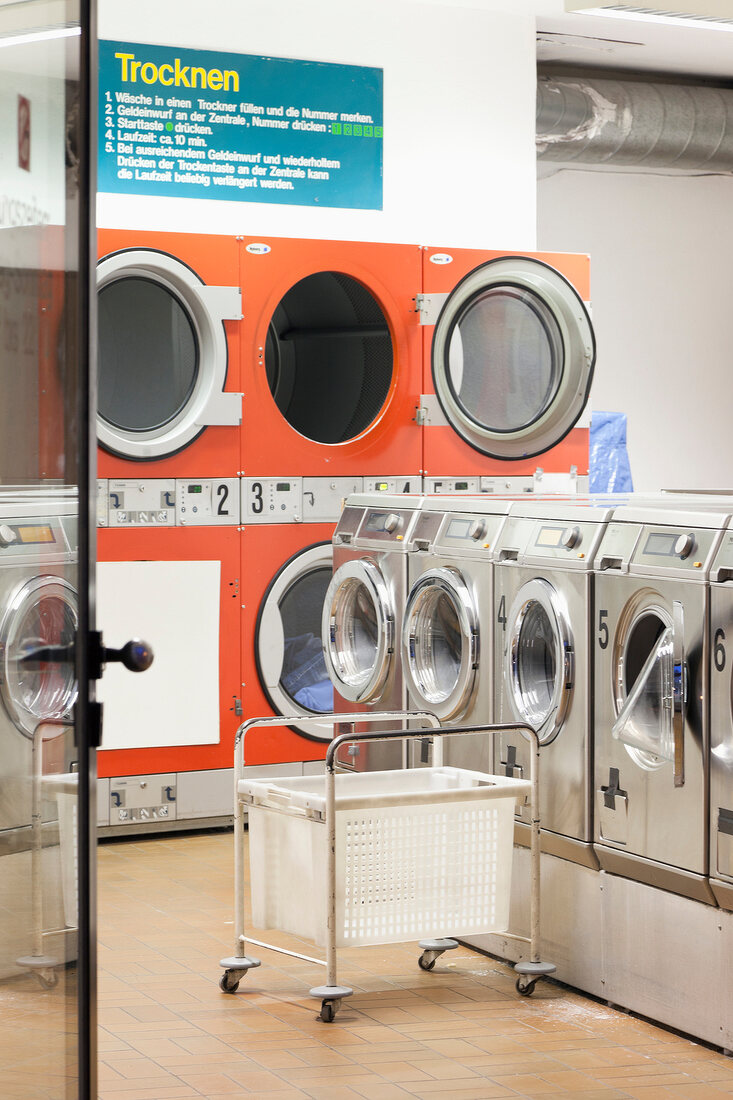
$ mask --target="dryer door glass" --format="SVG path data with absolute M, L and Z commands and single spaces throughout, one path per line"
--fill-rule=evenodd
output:
M 656 758 L 670 761 L 674 760 L 674 736 L 672 723 L 674 680 L 674 665 L 672 628 L 667 628 L 648 657 L 612 730 L 612 735 L 625 744 L 652 754 Z
M 377 566 L 372 561 L 356 560 L 340 567 L 333 576 L 324 605 L 322 630 L 327 668 L 337 690 L 344 698 L 356 702 L 373 702 L 380 698 L 393 661 L 394 639 L 394 617 L 388 588 Z
M 293 428 L 308 439 L 325 444 L 344 443 L 366 431 L 376 419 L 386 400 L 392 383 L 394 363 L 393 344 L 387 319 L 379 303 L 361 283 L 343 273 L 328 271 L 310 275 L 296 283 L 281 300 L 270 322 L 266 343 L 265 364 L 269 387 L 279 410 Z
M 256 626 L 255 649 L 260 682 L 276 713 L 285 714 L 306 710 L 312 713 L 325 713 L 333 711 L 333 686 L 327 672 L 321 639 L 321 627 L 325 598 L 332 575 L 332 550 L 330 542 L 307 547 L 296 554 L 283 565 L 270 584 L 261 605 Z M 329 740 L 332 732 L 317 736 L 312 726 L 299 730 L 306 736 L 321 740 L 325 735 Z
M 74 664 L 69 662 L 38 663 L 19 660 L 26 654 L 44 646 L 73 646 L 78 622 L 76 593 L 71 585 L 59 578 L 44 575 L 27 582 L 16 594 L 10 605 L 0 630 L 3 656 L 2 694 L 5 705 L 18 729 L 30 738 L 41 721 L 68 717 L 77 695 Z
M 435 391 L 448 421 L 464 440 L 483 453 L 501 459 L 524 459 L 541 454 L 560 442 L 577 421 L 588 399 L 595 357 L 594 333 L 586 310 L 577 292 L 558 271 L 530 257 L 505 257 L 485 263 L 463 279 L 448 298 L 435 326 L 432 349 L 432 363 Z
M 573 648 L 568 622 L 557 593 L 549 583 L 539 578 L 523 586 L 513 604 L 508 617 L 505 672 L 512 709 L 517 719 L 527 723 L 536 730 L 542 744 L 552 741 L 560 731 L 566 713 L 573 684 Z
M 474 603 L 467 586 L 456 570 L 439 568 L 428 572 L 413 586 L 407 605 L 403 634 L 403 659 L 411 692 L 417 699 L 418 705 L 434 711 L 442 719 L 452 718 L 464 712 L 474 690 L 478 655 L 478 623 Z
M 189 401 L 198 374 L 199 350 L 194 324 L 179 298 L 166 287 L 150 279 L 127 277 L 110 282 L 98 293 L 98 345 L 99 349 L 98 400 L 99 415 L 116 428 L 136 432 L 158 429 L 175 418 Z

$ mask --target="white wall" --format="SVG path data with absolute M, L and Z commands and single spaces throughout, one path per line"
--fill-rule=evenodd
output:
M 733 486 L 733 347 L 730 319 L 733 308 L 733 283 L 730 258 L 733 253 L 733 177 L 681 177 L 573 170 L 560 172 L 538 183 L 538 248 L 588 251 L 591 255 L 593 315 L 598 341 L 598 363 L 592 398 L 594 408 L 627 413 L 629 453 L 635 488 L 648 491 L 664 486 Z
M 384 69 L 384 210 L 356 211 L 208 200 L 156 199 L 101 194 L 98 201 L 98 225 L 107 227 L 212 232 L 238 232 L 290 236 L 395 241 L 456 247 L 467 246 L 531 250 L 535 247 L 536 207 L 534 129 L 535 99 L 535 1 L 519 0 L 511 6 L 504 0 L 485 0 L 485 8 L 394 0 L 215 0 L 186 5 L 183 19 L 180 0 L 99 0 L 99 33 L 101 38 L 380 67 Z

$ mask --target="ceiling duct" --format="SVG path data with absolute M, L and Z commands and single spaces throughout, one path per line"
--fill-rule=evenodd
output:
M 536 134 L 538 158 L 543 161 L 603 166 L 694 171 L 706 173 L 733 173 L 733 90 L 703 86 L 640 82 L 623 79 L 554 76 L 540 76 L 538 81 Z

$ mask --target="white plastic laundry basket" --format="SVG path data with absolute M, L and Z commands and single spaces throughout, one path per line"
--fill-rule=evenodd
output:
M 428 935 L 465 935 L 505 930 L 508 925 L 515 801 L 529 795 L 530 782 L 446 767 L 370 773 L 338 774 L 336 780 L 336 946 L 399 942 Z M 276 928 L 326 944 L 326 875 L 325 775 L 268 781 L 245 780 L 239 783 L 239 794 L 250 802 L 248 807 L 253 923 L 257 928 Z

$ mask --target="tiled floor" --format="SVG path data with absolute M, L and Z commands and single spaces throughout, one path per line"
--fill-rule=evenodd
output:
M 231 833 L 104 844 L 99 856 L 100 1100 L 231 1100 L 236 1097 L 261 1097 L 267 1100 L 390 1100 L 415 1096 L 433 1100 L 479 1100 L 496 1097 L 665 1100 L 672 1097 L 706 1100 L 733 1094 L 733 1059 L 553 985 L 541 982 L 532 998 L 518 998 L 509 967 L 462 950 L 443 956 L 430 975 L 418 970 L 415 944 L 340 951 L 340 979 L 357 989 L 332 1025 L 322 1023 L 307 989 L 325 979 L 320 967 L 259 950 L 264 965 L 243 980 L 236 996 L 220 993 L 218 958 L 232 953 L 232 840 Z M 299 950 L 299 940 L 273 933 L 270 938 Z

